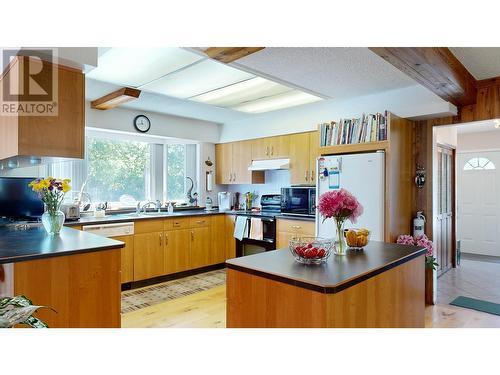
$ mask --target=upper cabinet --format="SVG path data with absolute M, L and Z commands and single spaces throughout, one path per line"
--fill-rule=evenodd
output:
M 316 177 L 316 159 L 319 153 L 319 142 L 318 131 L 294 134 L 290 135 L 290 183 L 293 185 L 314 185 Z
M 252 140 L 252 159 L 256 160 L 275 159 L 288 158 L 290 154 L 290 136 L 284 135 L 285 136 L 280 136 L 261 138 Z
M 252 161 L 252 141 L 239 141 L 230 143 L 218 144 L 216 146 L 216 184 L 241 184 L 264 183 L 264 171 L 249 171 L 248 168 Z
M 0 116 L 0 160 L 7 159 L 17 162 L 34 157 L 53 157 L 84 158 L 84 139 L 85 89 L 84 74 L 80 71 L 42 61 L 43 68 L 37 76 L 37 81 L 43 91 L 44 83 L 51 79 L 53 83 L 52 88 L 54 101 L 45 102 L 45 112 L 30 115 L 12 114 Z M 25 89 L 23 73 L 24 69 L 28 69 L 29 57 L 18 57 L 6 68 L 2 76 L 2 80 L 8 79 L 12 92 L 19 94 L 8 102 L 13 104 L 12 108 L 27 108 L 28 102 Z M 56 115 L 43 115 L 48 112 L 49 105 Z M 55 72 L 53 80 L 51 72 Z M 36 97 L 32 97 L 36 104 Z M 40 109 L 44 109 L 40 106 L 35 108 Z M 2 97 L 6 97 L 4 92 Z

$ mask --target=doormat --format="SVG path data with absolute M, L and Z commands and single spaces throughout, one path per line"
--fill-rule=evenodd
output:
M 500 316 L 500 304 L 495 303 L 487 301 L 476 299 L 463 296 L 459 296 L 450 303 L 450 305 L 467 308 Z
M 226 278 L 226 274 L 225 270 L 216 270 L 175 280 L 172 280 L 138 289 L 125 291 L 121 295 L 121 312 L 122 314 L 134 311 L 160 303 L 189 295 L 216 287 L 225 284 Z

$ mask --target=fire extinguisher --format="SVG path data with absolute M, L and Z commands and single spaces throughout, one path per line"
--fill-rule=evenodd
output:
M 426 219 L 422 212 L 423 211 L 418 211 L 416 216 L 413 221 L 413 235 L 415 238 L 424 234 L 425 223 Z

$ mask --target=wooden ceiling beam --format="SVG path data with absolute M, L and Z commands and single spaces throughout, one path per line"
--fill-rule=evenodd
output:
M 458 106 L 463 106 L 473 104 L 477 101 L 477 93 L 476 80 L 447 47 L 370 47 L 369 49 L 378 55 L 414 80 L 430 90 L 443 99 Z
M 141 90 L 136 89 L 127 87 L 125 87 L 106 95 L 91 102 L 91 108 L 96 109 L 102 110 L 106 110 L 114 108 L 120 105 L 130 101 L 136 99 L 140 96 Z
M 211 58 L 222 62 L 227 64 L 246 56 L 264 49 L 264 47 L 209 47 L 204 51 L 207 56 Z

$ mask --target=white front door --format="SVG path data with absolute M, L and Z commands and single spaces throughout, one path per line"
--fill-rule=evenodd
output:
M 457 155 L 457 239 L 461 240 L 461 252 L 496 256 L 500 256 L 500 151 L 461 153 Z

